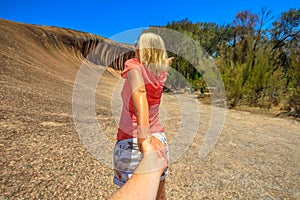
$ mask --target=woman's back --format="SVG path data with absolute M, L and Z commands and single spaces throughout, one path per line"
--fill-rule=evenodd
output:
M 149 70 L 143 65 L 141 64 L 139 60 L 134 58 L 129 60 L 125 62 L 125 66 L 122 76 L 125 80 L 125 82 L 121 94 L 123 102 L 123 106 L 122 113 L 120 121 L 118 135 L 117 139 L 120 140 L 129 138 L 136 137 L 137 131 L 137 120 L 131 96 L 132 92 L 130 81 L 129 81 L 127 76 L 127 72 L 131 70 L 138 70 L 141 74 L 145 85 L 148 104 L 149 112 L 149 125 L 151 132 L 159 132 L 164 130 L 159 120 L 159 105 L 160 105 L 163 88 L 167 77 L 167 73 L 168 72 L 164 71 L 159 74 L 154 73 Z

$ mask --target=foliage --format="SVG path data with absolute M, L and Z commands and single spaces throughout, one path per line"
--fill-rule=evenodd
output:
M 192 38 L 195 42 L 203 47 L 206 51 L 201 51 L 200 55 L 189 54 L 190 49 L 181 49 L 185 55 L 188 55 L 194 58 L 195 62 L 186 62 L 192 58 L 181 57 L 179 52 L 174 50 L 170 55 L 175 57 L 172 67 L 186 78 L 192 86 L 200 88 L 205 86 L 210 79 L 217 80 L 213 75 L 213 69 L 202 62 L 201 57 L 206 56 L 213 58 L 217 67 L 221 74 L 225 87 L 229 105 L 233 107 L 240 105 L 245 105 L 266 108 L 279 107 L 284 110 L 289 112 L 296 116 L 300 116 L 300 50 L 299 46 L 300 42 L 300 9 L 291 9 L 283 13 L 278 17 L 271 16 L 271 12 L 264 7 L 258 15 L 247 10 L 242 11 L 238 13 L 231 24 L 221 25 L 214 23 L 192 22 L 187 19 L 170 22 L 164 27 L 178 31 Z M 165 40 L 174 40 L 168 42 L 175 46 L 178 41 L 174 38 L 165 36 Z M 177 78 L 172 74 L 173 79 Z

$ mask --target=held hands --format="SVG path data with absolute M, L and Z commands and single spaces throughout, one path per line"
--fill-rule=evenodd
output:
M 145 160 L 144 164 L 145 163 L 149 163 L 148 164 L 143 166 L 146 166 L 142 168 L 152 171 L 160 171 L 160 173 L 163 173 L 168 164 L 168 160 L 166 154 L 166 150 L 164 145 L 160 140 L 153 136 L 152 135 L 149 129 L 149 126 L 138 126 L 138 146 L 139 150 L 143 155 L 143 160 Z
M 150 136 L 146 138 L 138 138 L 139 142 L 140 142 L 139 146 L 141 149 L 142 154 L 143 152 L 143 158 L 141 164 L 140 162 L 139 172 L 142 173 L 152 172 L 159 171 L 160 174 L 162 174 L 166 168 L 168 164 L 168 160 L 167 159 L 165 146 L 163 144 L 160 140 L 153 136 Z
M 149 136 L 146 138 L 138 138 L 138 143 L 140 152 L 146 154 L 152 153 L 156 153 L 160 159 L 161 157 L 167 161 L 166 152 L 166 150 L 164 145 L 160 140 L 153 136 Z

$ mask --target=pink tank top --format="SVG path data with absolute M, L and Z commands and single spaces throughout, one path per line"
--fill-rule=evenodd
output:
M 141 73 L 144 80 L 146 91 L 148 103 L 149 111 L 149 124 L 151 133 L 162 132 L 164 131 L 163 127 L 160 122 L 159 117 L 159 107 L 161 100 L 162 93 L 165 82 L 167 78 L 167 72 L 165 71 L 158 75 L 152 73 L 143 66 L 138 59 L 133 58 L 125 62 L 125 67 L 121 75 L 125 80 L 121 94 L 123 105 L 122 112 L 120 120 L 119 125 L 117 140 L 122 140 L 130 138 L 137 137 L 137 120 L 131 97 L 132 93 L 130 82 L 127 77 L 127 72 L 132 69 L 138 69 Z

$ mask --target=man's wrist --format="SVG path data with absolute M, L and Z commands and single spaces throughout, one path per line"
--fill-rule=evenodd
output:
M 156 152 L 153 152 L 149 153 L 143 153 L 143 157 L 138 167 L 136 168 L 135 173 L 139 174 L 157 173 L 161 175 L 167 165 L 166 161 L 162 158 L 158 156 Z

